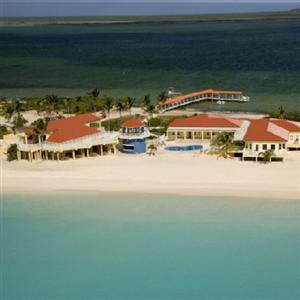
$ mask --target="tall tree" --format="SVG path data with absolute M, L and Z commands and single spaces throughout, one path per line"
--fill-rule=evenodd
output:
M 279 116 L 280 119 L 284 119 L 285 110 L 284 109 L 282 105 L 278 108 Z
M 146 107 L 150 105 L 151 103 L 151 99 L 149 94 L 148 94 L 144 96 L 143 103 L 143 107 Z
M 114 100 L 112 98 L 108 97 L 107 96 L 104 100 L 104 104 L 103 106 L 105 110 L 107 113 L 107 115 L 109 123 L 109 130 L 110 128 L 110 113 L 114 106 Z
M 58 96 L 54 95 L 46 95 L 45 100 L 44 102 L 46 106 L 45 109 L 49 114 L 52 114 L 54 111 L 57 115 L 59 110 L 59 105 L 60 101 Z
M 120 114 L 120 119 L 122 116 L 122 112 L 125 108 L 126 107 L 125 104 L 127 104 L 123 101 L 125 100 L 119 99 L 116 104 L 116 107 Z
M 231 133 L 225 132 L 221 132 L 223 133 L 219 133 L 211 142 L 212 147 L 213 146 L 217 146 L 219 148 L 220 152 L 218 157 L 222 157 L 226 158 L 230 157 L 230 155 L 229 150 L 233 148 L 233 134 Z
M 132 97 L 128 97 L 130 96 L 126 97 L 125 101 L 126 105 L 126 108 L 129 109 L 130 115 L 132 114 L 132 107 L 134 106 L 136 99 Z
M 166 91 L 161 91 L 158 96 L 157 99 L 158 104 L 165 101 L 167 99 L 167 95 Z
M 12 123 L 14 132 L 15 132 L 24 127 L 24 126 L 28 121 L 22 116 L 24 115 L 19 114 L 15 116 L 14 117 Z
M 89 92 L 88 91 L 88 96 L 92 97 L 94 101 L 95 100 L 98 98 L 98 97 L 100 93 L 99 89 L 98 88 L 94 88 L 94 89 Z
M 50 120 L 49 118 L 45 118 L 45 119 L 40 118 L 36 120 L 31 124 L 35 133 L 38 135 L 39 144 L 41 144 L 43 138 L 46 132 L 49 120 Z

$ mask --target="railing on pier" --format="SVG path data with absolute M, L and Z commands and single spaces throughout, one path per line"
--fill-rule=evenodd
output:
M 210 100 L 211 101 L 218 101 L 239 102 L 248 102 L 250 101 L 250 97 L 241 95 L 230 94 L 226 94 L 226 96 L 221 94 L 203 94 L 201 95 L 192 97 L 188 97 L 173 103 L 167 104 L 166 105 L 162 104 L 159 109 L 164 112 L 170 110 L 180 107 L 199 102 L 204 101 Z

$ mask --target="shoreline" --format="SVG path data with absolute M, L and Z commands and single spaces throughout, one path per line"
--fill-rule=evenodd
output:
M 245 193 L 245 195 L 236 193 L 237 194 L 215 194 L 211 192 L 205 193 L 194 193 L 182 192 L 184 191 L 178 193 L 174 192 L 162 191 L 153 192 L 145 190 L 144 191 L 120 190 L 53 190 L 45 191 L 39 190 L 41 191 L 8 191 L 2 192 L 1 197 L 2 199 L 8 196 L 24 196 L 43 197 L 48 196 L 52 197 L 59 196 L 75 196 L 73 197 L 81 196 L 94 197 L 92 196 L 117 194 L 124 195 L 147 196 L 175 196 L 190 197 L 194 198 L 196 197 L 210 199 L 220 198 L 225 199 L 235 199 L 245 201 L 265 200 L 268 201 L 300 201 L 299 197 L 297 195 L 293 196 L 283 197 L 274 197 L 267 194 L 263 195 L 258 193 L 257 195 L 250 195 Z
M 290 11 L 281 11 L 237 13 L 204 14 L 171 15 L 139 16 L 74 16 L 54 17 L 50 16 L 42 17 L 4 17 L 0 18 L 0 26 L 9 26 L 7 25 L 16 26 L 49 25 L 64 25 L 71 24 L 69 25 L 108 24 L 148 24 L 146 23 L 155 24 L 160 23 L 164 24 L 168 23 L 187 22 L 223 22 L 246 21 L 283 21 L 300 20 L 300 14 L 298 10 L 292 10 Z
M 177 195 L 207 197 L 228 197 L 285 200 L 300 200 L 300 155 L 296 153 L 282 163 L 274 162 L 266 165 L 253 162 L 243 162 L 236 160 L 218 159 L 214 156 L 188 153 L 167 153 L 163 152 L 154 157 L 143 155 L 129 157 L 125 155 L 107 156 L 100 158 L 88 158 L 75 161 L 64 161 L 60 162 L 44 161 L 32 163 L 22 161 L 9 163 L 3 160 L 1 164 L 2 170 L 2 195 L 11 194 L 32 194 L 36 195 L 59 194 L 71 194 L 123 193 L 166 195 Z

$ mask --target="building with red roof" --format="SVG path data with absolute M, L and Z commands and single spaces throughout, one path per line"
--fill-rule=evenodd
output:
M 67 118 L 57 119 L 58 120 L 49 121 L 47 128 L 49 135 L 47 142 L 52 143 L 61 143 L 80 138 L 84 137 L 98 133 L 98 130 L 100 118 L 99 118 L 92 114 L 82 114 Z
M 300 138 L 300 122 L 294 122 L 286 120 L 276 119 L 271 119 L 260 119 L 247 122 L 247 127 L 242 127 L 236 132 L 235 137 L 236 140 L 243 140 L 245 143 L 245 147 L 243 153 L 243 158 L 259 158 L 262 152 L 269 150 L 273 151 L 275 157 L 279 159 L 283 159 L 287 150 L 300 149 L 299 136 Z
M 100 130 L 100 118 L 92 114 L 83 114 L 49 121 L 46 132 L 46 140 L 38 144 L 20 143 L 18 156 L 29 160 L 40 159 L 48 159 L 57 160 L 70 158 L 85 157 L 100 155 L 111 152 L 116 154 L 116 146 L 118 142 L 118 133 L 111 133 Z
M 230 132 L 234 133 L 237 129 L 241 127 L 243 120 L 231 118 L 227 117 L 223 115 L 211 114 L 201 114 L 190 117 L 184 118 L 179 118 L 172 121 L 169 125 L 167 132 L 167 136 L 169 140 L 175 140 L 179 139 L 190 140 L 210 140 L 217 134 L 221 132 Z
M 216 101 L 219 103 L 225 103 L 226 101 L 231 102 L 246 102 L 251 101 L 249 97 L 243 95 L 241 91 L 229 91 L 210 89 L 206 89 L 208 90 L 204 90 L 174 97 L 168 99 L 159 105 L 160 110 L 163 112 L 175 109 L 184 107 L 191 104 L 198 103 L 204 101 Z
M 150 135 L 150 133 L 143 122 L 136 118 L 133 118 L 126 121 L 122 124 L 119 136 L 120 144 L 120 150 L 125 153 L 134 154 L 145 153 L 147 149 L 146 144 L 146 140 Z

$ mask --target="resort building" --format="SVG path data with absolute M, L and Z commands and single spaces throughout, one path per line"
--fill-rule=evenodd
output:
M 130 119 L 122 124 L 119 136 L 120 144 L 120 149 L 122 152 L 132 154 L 145 153 L 147 149 L 146 144 L 146 138 L 150 136 L 150 134 L 149 130 L 145 127 L 144 123 L 137 119 Z
M 251 159 L 258 160 L 261 153 L 267 150 L 272 150 L 274 154 L 274 159 L 279 160 L 283 160 L 286 155 L 287 150 L 300 149 L 299 139 L 300 127 L 300 122 L 294 122 L 285 120 L 273 119 L 260 119 L 245 123 L 248 125 L 241 128 L 235 133 L 234 140 L 241 140 L 245 142 L 245 146 L 243 152 L 243 159 Z
M 184 107 L 188 105 L 204 101 L 215 101 L 220 104 L 224 104 L 226 102 L 246 102 L 251 101 L 249 97 L 243 95 L 241 91 L 225 91 L 219 90 L 210 89 L 177 96 L 169 98 L 164 102 L 159 105 L 159 109 L 164 112 L 175 109 Z
M 23 133 L 19 135 L 19 141 L 16 143 L 18 147 L 18 159 L 26 159 L 30 161 L 38 159 L 64 160 L 69 158 L 73 159 L 83 157 L 102 155 L 106 153 L 116 153 L 116 146 L 118 142 L 118 133 L 109 133 L 99 129 L 100 123 L 100 119 L 94 115 L 90 114 L 82 114 L 76 116 L 49 121 L 45 135 L 41 135 L 37 136 L 32 129 L 28 128 Z
M 211 114 L 201 114 L 190 117 L 184 118 L 178 118 L 171 122 L 168 128 L 167 133 L 167 140 L 211 140 L 218 134 L 222 132 L 226 132 L 235 133 L 242 125 L 244 121 L 242 120 L 230 118 L 224 116 Z

